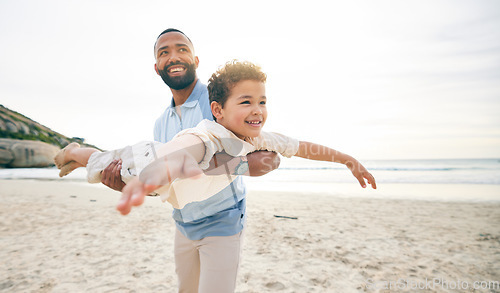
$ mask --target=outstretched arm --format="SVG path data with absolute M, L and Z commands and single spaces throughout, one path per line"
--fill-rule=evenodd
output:
M 362 187 L 364 188 L 366 187 L 365 178 L 372 187 L 372 188 L 376 189 L 376 183 L 374 178 L 359 161 L 348 155 L 322 145 L 317 144 L 309 142 L 301 141 L 299 144 L 299 150 L 295 156 L 313 160 L 326 161 L 340 163 L 346 165 L 357 179 Z
M 200 176 L 203 172 L 197 163 L 202 160 L 205 151 L 205 147 L 201 139 L 194 135 L 183 135 L 169 142 L 161 147 L 158 151 L 156 160 L 143 169 L 140 175 L 131 180 L 122 190 L 122 196 L 116 208 L 124 215 L 128 214 L 133 206 L 138 206 L 142 204 L 146 195 L 162 186 L 169 184 L 174 180 L 178 178 L 195 178 Z

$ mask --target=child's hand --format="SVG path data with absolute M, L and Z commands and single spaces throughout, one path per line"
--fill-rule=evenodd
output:
M 366 188 L 365 178 L 367 180 L 368 184 L 370 184 L 374 190 L 375 188 L 376 190 L 376 184 L 375 179 L 372 174 L 368 172 L 364 166 L 359 162 L 356 160 L 352 160 L 348 162 L 347 161 L 346 165 L 351 171 L 354 176 L 355 177 L 356 177 L 360 184 L 363 188 Z
M 142 171 L 140 175 L 131 180 L 122 190 L 122 197 L 117 205 L 117 209 L 121 214 L 126 215 L 130 212 L 133 206 L 141 206 L 146 195 L 163 186 L 171 183 L 178 178 L 199 178 L 203 172 L 199 167 L 198 164 L 188 152 L 181 150 L 174 154 L 170 154 L 157 160 L 150 164 Z
M 122 190 L 122 196 L 117 206 L 117 210 L 123 215 L 127 215 L 131 210 L 132 206 L 140 206 L 144 201 L 145 196 L 151 192 L 157 189 L 162 186 L 154 185 L 147 185 L 140 180 L 139 177 L 135 177 L 127 184 L 125 186 Z

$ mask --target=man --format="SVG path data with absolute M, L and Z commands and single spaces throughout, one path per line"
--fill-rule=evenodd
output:
M 174 209 L 173 216 L 176 223 L 175 247 L 174 249 L 177 275 L 179 280 L 179 292 L 234 292 L 242 240 L 242 234 L 246 217 L 246 190 L 241 175 L 224 189 L 207 200 L 188 204 L 182 210 Z M 156 62 L 155 71 L 170 88 L 173 96 L 171 103 L 155 123 L 154 132 L 155 140 L 165 143 L 172 139 L 179 131 L 196 126 L 203 119 L 213 119 L 209 103 L 207 87 L 199 81 L 196 75 L 199 59 L 195 54 L 192 42 L 184 33 L 176 29 L 168 29 L 159 34 L 154 49 Z M 269 152 L 257 152 L 247 156 L 250 175 L 260 176 L 278 167 L 279 160 L 276 154 Z M 119 161 L 115 161 L 102 173 L 102 183 L 116 190 L 121 190 L 124 185 L 119 176 L 121 166 Z

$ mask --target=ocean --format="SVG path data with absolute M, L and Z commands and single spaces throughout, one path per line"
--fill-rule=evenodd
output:
M 377 191 L 361 188 L 356 180 L 345 166 L 338 164 L 306 160 L 299 158 L 286 159 L 282 158 L 280 168 L 264 176 L 258 177 L 246 177 L 245 181 L 249 190 L 262 191 L 287 191 L 311 193 L 324 193 L 339 196 L 348 196 L 405 198 L 429 200 L 499 201 L 500 201 L 500 159 L 444 159 L 422 160 L 367 160 L 362 162 L 375 177 L 378 187 Z M 63 178 L 59 178 L 57 168 L 0 169 L 0 179 L 68 180 L 86 182 L 86 171 L 82 168 Z
M 377 182 L 382 183 L 396 183 L 459 184 L 500 184 L 500 159 L 435 159 L 433 160 L 384 160 L 362 161 L 364 165 L 375 177 Z M 343 183 L 354 182 L 354 178 L 344 165 L 293 158 L 291 159 L 282 159 L 279 171 L 266 175 L 267 179 L 271 180 L 301 182 L 332 182 Z

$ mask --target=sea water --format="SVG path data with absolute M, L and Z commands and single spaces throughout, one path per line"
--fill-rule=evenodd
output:
M 323 193 L 341 196 L 355 196 L 405 198 L 437 200 L 496 201 L 500 201 L 500 159 L 444 159 L 422 160 L 367 160 L 362 162 L 376 179 L 378 190 L 374 192 L 360 188 L 359 184 L 348 169 L 344 165 L 332 163 L 307 160 L 299 158 L 286 159 L 282 158 L 280 168 L 261 177 L 246 177 L 245 181 L 249 190 L 254 191 L 285 191 L 315 193 Z M 86 172 L 84 168 L 80 168 L 63 178 L 58 177 L 59 170 L 51 168 L 0 169 L 0 179 L 21 179 L 86 181 Z
M 359 184 L 350 171 L 344 165 L 293 158 L 282 160 L 279 169 L 261 177 L 251 177 L 246 180 L 249 190 L 301 192 L 306 195 L 321 193 L 341 197 L 353 197 L 442 201 L 487 202 L 500 202 L 500 159 L 447 159 L 425 160 L 374 160 L 361 161 L 377 181 L 377 190 L 371 189 L 369 185 L 366 189 L 361 188 Z
M 363 165 L 374 175 L 378 183 L 408 183 L 449 184 L 500 184 L 500 159 L 437 159 L 433 160 L 384 160 L 362 161 Z M 332 182 L 343 183 L 354 182 L 354 178 L 344 165 L 325 162 L 306 160 L 298 158 L 291 159 L 283 159 L 277 173 L 273 172 L 265 176 L 265 180 L 278 181 L 305 182 Z

